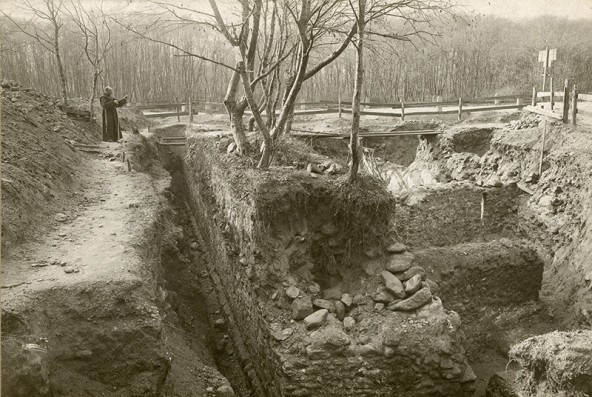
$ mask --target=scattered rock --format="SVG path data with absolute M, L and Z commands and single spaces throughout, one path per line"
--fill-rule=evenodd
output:
M 440 288 L 438 284 L 434 281 L 429 278 L 422 282 L 422 287 L 429 288 L 433 295 L 437 295 L 439 292 Z
M 356 294 L 353 298 L 353 305 L 357 306 L 361 306 L 364 305 L 369 302 L 369 300 L 361 294 Z
M 388 271 L 382 271 L 381 274 L 382 280 L 385 286 L 386 290 L 390 292 L 394 297 L 399 298 L 405 298 L 406 297 L 404 286 L 398 278 Z
M 373 301 L 388 304 L 394 301 L 395 299 L 392 294 L 391 294 L 387 291 L 385 287 L 380 286 L 377 291 L 372 298 Z
M 340 301 L 336 301 L 334 305 L 335 306 L 335 310 L 336 316 L 342 322 L 345 316 L 345 305 Z
M 354 326 L 356 322 L 355 321 L 352 317 L 345 317 L 343 321 L 344 327 L 347 330 L 351 330 Z
M 59 222 L 64 222 L 68 219 L 67 215 L 66 215 L 62 213 L 57 213 L 54 217 L 55 220 Z
M 300 292 L 300 291 L 297 287 L 293 286 L 289 286 L 285 291 L 287 296 L 291 299 L 295 299 L 299 296 Z
M 353 301 L 352 297 L 349 294 L 345 293 L 341 296 L 341 301 L 346 307 L 350 307 L 352 305 Z
M 224 319 L 223 318 L 219 318 L 215 320 L 214 325 L 215 327 L 220 328 L 224 327 L 224 326 L 226 323 Z
M 272 331 L 272 336 L 278 341 L 283 341 L 285 340 L 293 334 L 293 329 L 291 328 L 286 328 L 280 331 Z
M 232 388 L 228 385 L 221 385 L 216 391 L 216 397 L 235 397 L 235 394 Z
M 315 282 L 312 282 L 308 289 L 310 293 L 314 295 L 319 294 L 321 289 L 319 284 Z
M 384 309 L 385 305 L 384 303 L 380 302 L 379 302 L 375 304 L 374 307 L 376 311 L 382 311 Z
M 190 248 L 193 250 L 197 250 L 199 246 L 197 242 L 193 242 L 190 244 Z
M 422 279 L 426 279 L 426 272 L 424 268 L 420 266 L 414 266 L 405 271 L 406 272 L 396 274 L 397 279 L 398 278 L 402 281 L 406 281 L 414 276 L 418 274 L 421 275 Z
M 519 397 L 517 386 L 515 381 L 516 377 L 516 373 L 512 371 L 503 371 L 495 374 L 490 378 L 487 386 L 486 393 L 487 397 Z
M 392 244 L 387 247 L 387 252 L 391 253 L 392 254 L 402 253 L 406 251 L 408 249 L 407 248 L 404 244 L 400 243 L 397 242 Z
M 414 257 L 412 254 L 406 253 L 404 254 L 397 254 L 391 256 L 389 262 L 385 268 L 392 273 L 404 272 L 411 268 Z
M 495 174 L 493 174 L 485 181 L 484 186 L 489 187 L 498 187 L 502 186 L 502 183 L 499 177 Z
M 77 273 L 79 272 L 79 270 L 74 268 L 66 268 L 65 267 L 64 272 L 68 274 Z
M 329 311 L 326 309 L 321 309 L 307 316 L 304 320 L 305 325 L 307 330 L 315 329 L 321 326 L 325 321 L 328 315 Z
M 229 154 L 230 154 L 236 150 L 237 146 L 235 142 L 231 142 L 228 146 L 226 151 L 228 155 Z
M 313 313 L 313 308 L 311 298 L 307 296 L 295 299 L 292 303 L 292 319 L 297 320 L 301 320 Z
M 332 175 L 340 173 L 342 171 L 342 167 L 338 164 L 336 163 L 332 163 L 324 172 L 327 174 Z
M 377 252 L 376 249 L 372 248 L 373 249 L 365 250 L 364 253 L 368 258 L 373 259 L 377 256 Z
M 335 305 L 330 301 L 326 299 L 314 299 L 313 303 L 313 307 L 319 308 L 321 309 L 325 309 L 332 313 L 335 312 Z
M 432 295 L 429 289 L 425 288 L 422 288 L 412 296 L 404 300 L 389 306 L 388 309 L 395 311 L 410 311 L 415 310 L 429 303 L 432 299 Z
M 323 172 L 323 170 L 317 165 L 310 163 L 307 166 L 307 171 L 312 174 L 322 174 Z
M 404 289 L 406 294 L 411 295 L 418 291 L 422 286 L 422 278 L 420 274 L 415 275 L 405 282 Z

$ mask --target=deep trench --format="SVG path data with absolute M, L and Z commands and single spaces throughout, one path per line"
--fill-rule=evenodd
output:
M 204 362 L 214 366 L 229 382 L 237 397 L 249 397 L 255 395 L 249 380 L 240 365 L 240 360 L 229 335 L 231 331 L 214 284 L 206 265 L 207 258 L 202 247 L 205 242 L 188 200 L 189 195 L 180 156 L 170 156 L 164 168 L 172 175 L 172 187 L 169 201 L 175 213 L 174 224 L 182 229 L 181 237 L 163 253 L 162 262 L 168 302 L 174 311 L 194 353 L 205 358 Z M 199 351 L 205 347 L 207 352 Z M 208 356 L 214 362 L 208 362 Z
M 531 247 L 516 247 L 516 252 L 494 253 L 499 247 L 494 240 L 476 242 L 474 246 L 464 247 L 461 242 L 454 245 L 420 250 L 419 256 L 436 269 L 444 258 L 471 266 L 477 262 L 487 269 L 472 273 L 470 269 L 457 271 L 455 276 L 444 275 L 442 297 L 445 306 L 460 313 L 468 340 L 469 359 L 482 383 L 477 386 L 476 397 L 483 395 L 487 377 L 507 366 L 507 353 L 511 339 L 507 337 L 517 327 L 511 320 L 526 321 L 526 332 L 537 332 L 537 327 L 547 321 L 537 295 L 521 296 L 519 300 L 512 302 L 512 290 L 508 290 L 506 299 L 489 296 L 492 290 L 498 288 L 499 284 L 488 285 L 482 281 L 489 277 L 496 277 L 496 269 L 506 269 L 502 279 L 511 283 L 524 276 L 525 269 L 538 274 L 529 283 L 530 292 L 540 289 L 544 263 Z M 207 242 L 194 216 L 181 158 L 177 156 L 170 156 L 165 167 L 174 179 L 170 201 L 176 212 L 175 223 L 183 229 L 183 236 L 177 240 L 177 246 L 165 253 L 163 264 L 165 272 L 166 287 L 169 292 L 170 303 L 189 339 L 205 337 L 205 344 L 218 369 L 229 381 L 237 396 L 251 396 L 257 393 L 240 363 L 240 358 L 229 334 L 233 332 L 218 297 L 214 283 L 208 271 L 203 247 Z M 479 154 L 484 154 L 492 134 L 487 133 L 469 137 Z M 328 274 L 318 274 L 320 287 L 327 288 L 340 281 Z M 460 146 L 454 148 L 472 151 L 464 142 L 458 141 Z M 451 249 L 444 256 L 437 249 Z M 489 257 L 481 255 L 483 250 L 492 252 Z M 502 325 L 495 322 L 505 315 Z M 179 261 L 179 254 L 188 260 Z M 512 261 L 520 264 L 516 269 Z M 514 288 L 519 289 L 521 284 L 517 283 Z

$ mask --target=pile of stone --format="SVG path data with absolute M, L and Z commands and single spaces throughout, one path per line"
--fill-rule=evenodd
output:
M 413 254 L 406 253 L 407 249 L 406 246 L 400 243 L 392 243 L 387 250 L 391 255 L 385 270 L 380 272 L 380 276 L 382 280 L 382 285 L 377 290 L 373 297 L 375 303 L 375 308 L 380 311 L 384 308 L 394 311 L 414 311 L 432 302 L 432 289 L 436 290 L 436 283 L 427 279 L 425 268 L 418 266 L 413 266 Z
M 432 302 L 433 293 L 436 293 L 438 286 L 434 281 L 427 279 L 425 268 L 413 265 L 414 256 L 407 252 L 407 247 L 400 243 L 393 243 L 386 249 L 390 257 L 385 269 L 376 269 L 382 281 L 381 284 L 372 296 L 372 300 L 360 293 L 352 297 L 349 293 L 339 293 L 329 296 L 325 293 L 325 298 L 311 298 L 294 285 L 287 286 L 284 293 L 291 302 L 291 318 L 295 321 L 303 321 L 307 330 L 313 330 L 322 326 L 326 321 L 329 314 L 334 315 L 343 325 L 346 330 L 354 328 L 355 319 L 346 314 L 355 307 L 373 302 L 375 311 L 388 310 L 410 312 L 417 310 Z
M 315 176 L 318 174 L 322 174 L 333 175 L 338 174 L 342 172 L 342 167 L 337 163 L 329 159 L 318 165 L 317 164 L 309 163 L 307 166 L 307 170 L 311 176 Z

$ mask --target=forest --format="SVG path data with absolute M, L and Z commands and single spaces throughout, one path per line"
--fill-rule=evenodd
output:
M 557 48 L 557 57 L 551 71 L 559 85 L 567 78 L 578 86 L 580 92 L 592 92 L 592 24 L 585 20 L 555 18 L 548 16 L 527 20 L 511 20 L 488 16 L 473 16 L 438 27 L 437 34 L 409 41 L 391 40 L 387 37 L 368 37 L 362 100 L 375 102 L 412 101 L 430 100 L 438 94 L 447 100 L 451 98 L 530 93 L 533 86 L 542 91 L 542 64 L 537 62 L 538 52 L 546 47 Z M 133 103 L 192 98 L 196 101 L 222 102 L 232 71 L 221 65 L 187 55 L 172 47 L 146 39 L 130 31 L 125 24 L 115 21 L 122 16 L 112 10 L 101 13 L 97 9 L 88 11 L 95 24 L 98 47 L 105 47 L 98 86 L 113 85 L 119 93 L 128 93 Z M 60 95 L 60 79 L 54 53 L 38 41 L 22 32 L 3 15 L 0 29 L 3 36 L 0 62 L 2 77 L 53 95 Z M 65 7 L 61 10 L 59 39 L 68 98 L 89 98 L 94 67 L 84 54 L 85 38 L 77 26 L 73 13 Z M 209 59 L 223 63 L 233 63 L 234 53 L 228 41 L 199 25 L 160 20 L 157 24 L 159 30 L 149 29 L 162 41 L 170 43 L 196 54 L 207 54 Z M 340 93 L 343 98 L 351 98 L 355 73 L 355 49 L 350 45 L 341 56 L 303 84 L 299 100 L 309 102 L 325 100 L 336 101 Z M 146 15 L 130 14 L 127 18 L 140 30 L 154 24 Z M 40 20 L 38 25 L 43 33 L 51 36 L 53 27 L 48 21 Z M 320 58 L 332 49 L 328 46 L 311 55 Z M 14 21 L 26 27 L 28 20 L 13 15 Z

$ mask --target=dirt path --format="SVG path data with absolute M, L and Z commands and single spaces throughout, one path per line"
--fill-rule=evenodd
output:
M 2 273 L 3 361 L 2 370 L 3 382 L 7 392 L 14 386 L 13 395 L 33 395 L 46 388 L 57 395 L 67 396 L 84 395 L 108 395 L 119 396 L 141 394 L 151 395 L 161 388 L 168 366 L 161 333 L 163 324 L 159 312 L 162 299 L 158 283 L 159 218 L 162 214 L 162 192 L 171 182 L 167 174 L 160 177 L 128 170 L 121 160 L 122 145 L 118 143 L 101 143 L 98 152 L 85 154 L 77 170 L 81 183 L 74 199 L 67 201 L 68 209 L 56 213 L 50 225 L 38 225 L 36 234 L 27 242 L 13 248 L 3 259 Z M 23 384 L 37 389 L 22 390 Z
M 153 181 L 149 175 L 128 171 L 124 163 L 112 156 L 123 151 L 119 143 L 102 143 L 100 153 L 86 155 L 80 171 L 84 174 L 83 189 L 77 193 L 78 204 L 66 211 L 55 214 L 55 219 L 43 235 L 28 243 L 18 246 L 4 258 L 2 271 L 3 305 L 9 307 L 23 302 L 12 302 L 15 297 L 25 295 L 37 290 L 80 283 L 127 279 L 140 276 L 141 269 L 133 258 L 133 252 L 130 248 L 141 224 L 141 217 L 150 216 L 150 207 L 155 204 Z

